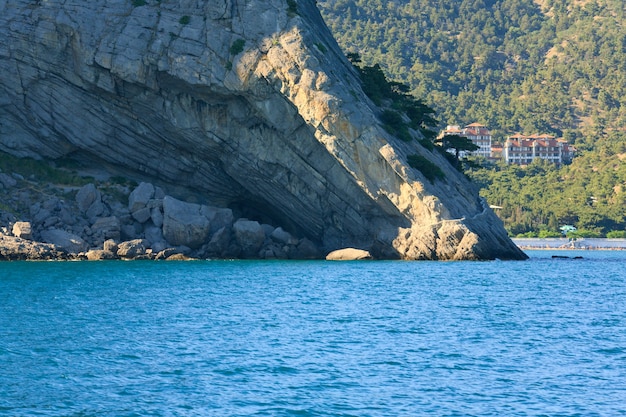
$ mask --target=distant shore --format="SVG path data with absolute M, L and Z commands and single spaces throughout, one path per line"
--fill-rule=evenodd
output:
M 569 250 L 573 249 L 590 250 L 626 250 L 626 239 L 591 238 L 580 238 L 576 239 L 560 238 L 512 238 L 513 242 L 521 249 L 560 249 Z

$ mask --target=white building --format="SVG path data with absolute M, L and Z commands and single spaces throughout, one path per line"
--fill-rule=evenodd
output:
M 487 158 L 491 157 L 492 135 L 485 125 L 477 123 L 473 123 L 466 126 L 462 129 L 457 125 L 450 125 L 440 134 L 440 138 L 447 135 L 458 135 L 470 139 L 473 143 L 479 147 L 479 149 L 473 152 L 461 152 L 460 156 L 477 155 Z

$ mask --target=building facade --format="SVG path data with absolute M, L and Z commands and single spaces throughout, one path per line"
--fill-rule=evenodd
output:
M 509 136 L 505 142 L 502 153 L 504 161 L 508 164 L 527 165 L 531 163 L 536 159 L 543 159 L 558 166 L 570 162 L 573 156 L 575 149 L 564 140 L 558 140 L 549 135 L 532 135 L 528 136 L 517 134 L 518 135 Z
M 462 128 L 457 125 L 450 125 L 438 136 L 441 138 L 448 135 L 458 135 L 467 138 L 480 148 L 473 152 L 462 152 L 459 156 L 477 155 L 487 158 L 491 157 L 492 135 L 485 125 L 477 123 L 473 123 Z

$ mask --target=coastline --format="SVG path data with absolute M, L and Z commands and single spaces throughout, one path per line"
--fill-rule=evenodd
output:
M 626 239 L 592 238 L 580 238 L 576 239 L 560 238 L 512 238 L 512 240 L 520 249 L 539 250 L 543 249 L 548 250 L 626 250 Z

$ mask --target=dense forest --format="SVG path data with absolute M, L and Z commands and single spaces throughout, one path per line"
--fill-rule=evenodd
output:
M 566 139 L 579 150 L 572 164 L 559 169 L 541 163 L 522 168 L 497 164 L 468 172 L 491 204 L 503 207 L 498 212 L 511 234 L 554 234 L 562 224 L 572 224 L 592 235 L 620 236 L 626 227 L 626 72 L 626 10 L 623 0 L 431 0 L 319 0 L 318 4 L 328 24 L 346 53 L 358 53 L 365 65 L 379 64 L 390 79 L 409 85 L 413 95 L 435 109 L 440 128 L 450 124 L 463 125 L 478 121 L 489 126 L 496 140 L 502 141 L 509 133 L 546 133 Z

